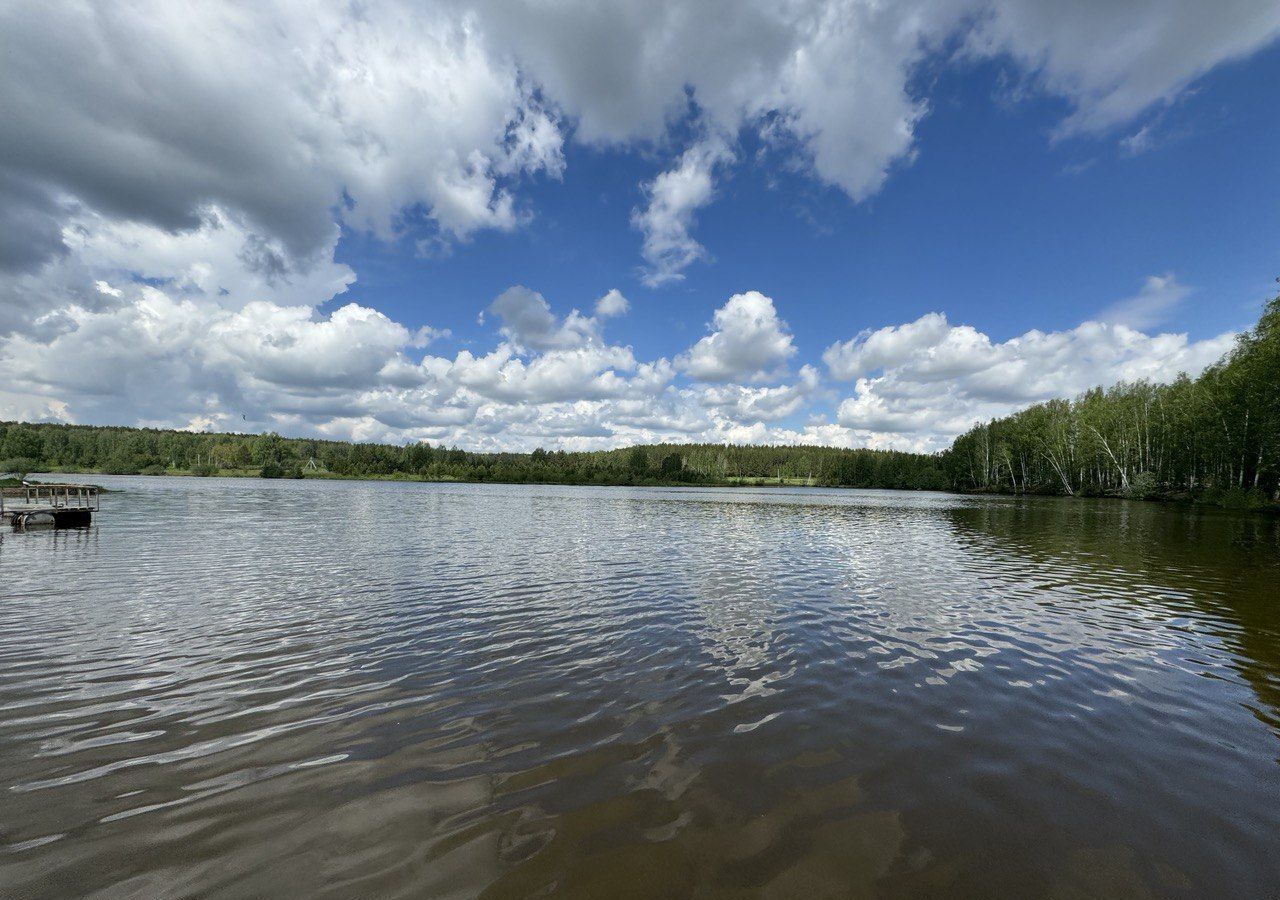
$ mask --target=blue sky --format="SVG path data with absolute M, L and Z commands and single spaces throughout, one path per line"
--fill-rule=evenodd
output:
M 214 3 L 182 16 L 159 0 L 52 8 L 23 0 L 0 12 L 0 115 L 0 363 L 19 375 L 0 389 L 0 417 L 246 430 L 505 448 L 614 446 L 657 440 L 766 441 L 938 449 L 975 420 L 1098 384 L 1200 371 L 1252 323 L 1280 273 L 1279 10 L 1271 0 L 1154 0 L 1068 7 L 1048 0 L 802 0 L 791 6 L 683 2 L 520 2 Z
M 662 170 L 663 158 L 651 152 L 568 146 L 563 181 L 539 178 L 525 191 L 533 220 L 516 234 L 481 234 L 441 257 L 421 257 L 408 247 L 345 231 L 336 256 L 361 274 L 353 294 L 404 322 L 449 327 L 461 342 L 483 340 L 489 332 L 475 323 L 477 308 L 515 282 L 542 292 L 558 312 L 587 307 L 604 290 L 617 286 L 636 304 L 626 337 L 644 355 L 674 354 L 701 333 L 713 310 L 730 294 L 757 288 L 780 304 L 801 346 L 819 353 L 832 337 L 893 324 L 939 309 L 1002 340 L 1031 329 L 1066 329 L 1136 291 L 1148 274 L 1171 272 L 1193 292 L 1161 325 L 1203 338 L 1250 325 L 1280 272 L 1280 122 L 1280 48 L 1273 47 L 1246 62 L 1226 65 L 1205 77 L 1174 104 L 1105 134 L 1053 141 L 1052 132 L 1063 116 L 1063 102 L 1037 94 L 1017 101 L 1002 96 L 1003 62 L 941 70 L 923 89 L 931 110 L 917 130 L 917 158 L 899 166 L 878 195 L 862 204 L 756 155 L 760 142 L 745 134 L 742 165 L 718 190 L 714 202 L 699 213 L 696 236 L 714 258 L 691 266 L 680 283 L 650 290 L 640 280 L 639 236 L 629 222 L 630 211 L 645 202 L 639 186 Z M 1151 148 L 1134 154 L 1122 142 L 1150 125 Z

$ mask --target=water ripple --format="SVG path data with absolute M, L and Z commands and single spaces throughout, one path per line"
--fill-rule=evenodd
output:
M 120 478 L 93 530 L 0 535 L 0 878 L 15 896 L 388 896 L 913 897 L 1210 896 L 1225 883 L 1240 897 L 1266 897 L 1280 878 L 1273 846 L 1280 831 L 1280 528 L 1274 520 L 1138 504 L 812 490 L 620 489 Z

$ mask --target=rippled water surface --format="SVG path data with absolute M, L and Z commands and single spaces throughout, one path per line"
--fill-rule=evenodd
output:
M 1125 503 L 820 490 L 691 490 L 102 478 L 127 492 L 109 495 L 92 530 L 0 534 L 0 893 L 7 896 L 194 897 L 1273 897 L 1280 880 L 1280 527 L 1274 519 Z

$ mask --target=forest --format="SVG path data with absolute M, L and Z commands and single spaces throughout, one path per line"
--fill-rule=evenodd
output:
M 445 481 L 621 485 L 650 484 L 728 485 L 769 483 L 872 488 L 946 490 L 1198 500 L 1229 506 L 1267 506 L 1280 500 L 1280 296 L 1269 300 L 1257 325 L 1239 336 L 1231 352 L 1196 378 L 1183 375 L 1167 385 L 1140 381 L 1091 390 L 1079 397 L 1036 404 L 1007 417 L 979 423 L 939 454 L 805 446 L 665 444 L 586 452 L 537 449 L 530 453 L 485 453 L 420 443 L 397 445 L 288 438 L 275 434 L 234 434 L 53 423 L 0 422 L 0 474 L 47 471 L 125 474 L 252 475 L 266 477 L 384 478 Z
M 1276 501 L 1280 480 L 1280 296 L 1269 301 L 1255 327 L 1241 334 L 1229 354 L 1194 379 L 1183 375 L 1167 385 L 1139 381 L 1091 390 L 1074 400 L 1058 399 L 1032 406 L 1010 416 L 977 425 L 956 439 L 946 455 L 947 476 L 956 489 L 1083 495 L 1120 495 L 1134 497 L 1198 498 L 1228 506 L 1257 506 Z
M 938 456 L 860 449 L 703 444 L 665 444 L 588 452 L 535 449 L 532 453 L 481 453 L 423 443 L 395 445 L 284 438 L 277 434 L 224 434 L 135 428 L 0 422 L 0 473 L 49 471 L 123 474 L 260 475 L 264 477 L 391 478 L 442 481 L 624 485 L 665 484 L 725 485 L 757 482 L 908 489 L 946 489 L 950 483 Z

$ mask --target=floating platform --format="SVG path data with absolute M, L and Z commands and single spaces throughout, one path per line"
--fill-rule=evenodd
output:
M 82 528 L 90 526 L 94 515 L 100 509 L 99 490 L 97 486 L 71 484 L 32 483 L 14 487 L 0 488 L 0 524 L 7 524 L 16 530 L 43 528 Z

